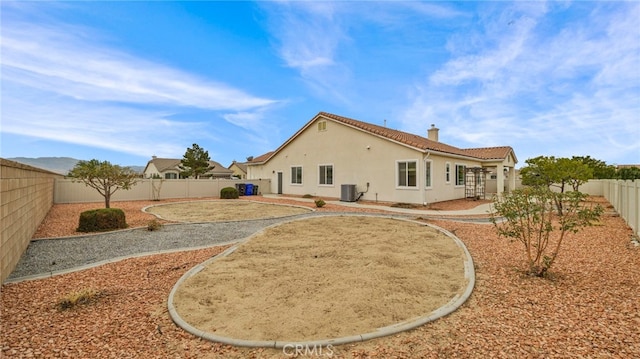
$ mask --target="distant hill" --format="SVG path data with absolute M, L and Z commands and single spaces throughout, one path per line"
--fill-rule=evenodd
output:
M 35 167 L 64 175 L 66 175 L 79 161 L 78 159 L 67 157 L 40 157 L 36 158 L 18 157 L 6 159 L 9 160 Z M 141 174 L 144 170 L 145 166 L 127 166 Z

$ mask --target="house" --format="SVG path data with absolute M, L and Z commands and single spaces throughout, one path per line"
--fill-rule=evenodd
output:
M 233 177 L 240 179 L 246 179 L 247 177 L 247 162 L 238 162 L 234 160 L 230 166 L 228 167 L 232 172 L 233 170 Z M 252 158 L 248 158 L 251 159 L 252 161 Z
M 147 164 L 143 172 L 143 178 L 150 178 L 175 179 L 180 178 L 180 169 L 181 159 L 159 158 L 153 155 L 152 158 Z M 214 161 L 209 161 L 209 165 L 214 167 L 202 177 L 211 178 L 231 178 L 233 171 L 226 168 L 219 163 Z
M 247 179 L 271 179 L 271 193 L 301 195 L 309 194 L 327 198 L 339 198 L 344 201 L 354 201 L 359 199 L 388 202 L 424 204 L 455 199 L 484 197 L 489 191 L 498 194 L 515 189 L 515 165 L 517 161 L 514 151 L 510 146 L 462 149 L 440 142 L 438 136 L 439 129 L 432 125 L 425 137 L 324 112 L 320 112 L 277 149 L 255 158 L 247 164 Z M 491 175 L 495 177 L 492 189 L 488 188 Z

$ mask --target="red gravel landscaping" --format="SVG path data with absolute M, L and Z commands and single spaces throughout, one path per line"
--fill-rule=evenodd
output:
M 579 357 L 602 358 L 640 358 L 640 248 L 631 243 L 632 231 L 601 196 L 596 198 L 607 210 L 600 223 L 567 238 L 549 277 L 542 279 L 523 275 L 524 255 L 521 244 L 497 237 L 493 225 L 443 221 L 429 221 L 456 234 L 467 245 L 476 265 L 476 287 L 470 299 L 454 313 L 411 331 L 380 339 L 325 349 L 321 357 L 346 358 L 572 358 Z M 200 340 L 176 327 L 167 314 L 166 301 L 173 284 L 191 267 L 220 252 L 223 248 L 201 250 L 157 255 L 126 260 L 47 279 L 3 285 L 1 295 L 0 345 L 3 358 L 56 357 L 90 358 L 286 358 L 293 357 L 281 350 L 232 347 Z M 42 237 L 71 235 L 77 223 L 79 205 L 56 205 L 38 231 Z M 58 301 L 79 289 L 93 289 L 96 293 L 88 303 L 66 310 L 59 309 Z M 138 212 L 147 202 L 126 203 L 127 220 L 131 226 L 143 226 L 154 217 Z M 327 205 L 323 210 L 353 210 L 337 205 Z M 53 223 L 59 228 L 54 231 L 45 227 Z M 124 203 L 113 203 L 113 207 L 123 208 Z

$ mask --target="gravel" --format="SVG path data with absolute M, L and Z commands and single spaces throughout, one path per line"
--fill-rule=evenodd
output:
M 227 244 L 238 241 L 268 226 L 283 220 L 282 219 L 233 222 L 186 224 L 172 224 L 164 225 L 160 230 L 150 231 L 145 228 L 140 228 L 92 235 L 38 240 L 32 241 L 23 255 L 14 271 L 9 276 L 8 281 L 14 281 L 24 277 L 57 272 L 80 266 L 97 263 L 121 257 L 164 251 L 179 250 L 208 247 Z

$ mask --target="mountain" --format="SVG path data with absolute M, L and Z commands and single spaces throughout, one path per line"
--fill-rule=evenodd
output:
M 50 171 L 65 175 L 80 161 L 78 159 L 67 157 L 40 157 L 36 158 L 18 157 L 6 159 L 9 160 Z M 139 173 L 143 172 L 145 167 L 143 166 L 127 166 Z

